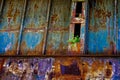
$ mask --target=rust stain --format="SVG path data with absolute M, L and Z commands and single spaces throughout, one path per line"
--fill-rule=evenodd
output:
M 21 55 L 23 55 L 31 56 L 31 55 L 33 56 L 36 55 L 34 56 L 39 55 L 41 54 L 41 51 L 39 50 L 37 51 L 36 49 L 32 50 L 26 47 L 28 46 L 26 44 L 24 40 L 21 45 L 22 45 L 20 49 L 22 49 L 20 51 Z M 39 47 L 39 49 L 40 49 L 40 48 Z
M 55 23 L 59 18 L 58 14 L 53 14 L 51 17 L 51 23 Z
M 46 51 L 47 55 L 67 55 L 68 51 L 68 45 L 64 43 L 62 39 L 64 34 L 63 35 L 64 32 L 64 31 L 59 33 L 61 34 L 59 45 L 58 43 L 57 48 L 53 49 L 53 47 L 57 46 L 53 44 L 57 41 L 54 41 L 53 39 L 51 40 L 50 38 L 50 41 L 47 46 L 47 53 Z M 56 33 L 55 31 L 54 34 Z M 50 43 L 50 44 L 49 45 L 49 43 Z
M 13 17 L 12 13 L 14 9 L 13 8 L 13 4 L 11 0 L 9 3 L 8 13 L 7 11 L 7 17 Z
M 25 48 L 26 50 L 27 46 L 25 42 L 26 41 L 22 41 L 20 48 L 20 54 L 23 55 L 27 55 L 27 53 L 25 53 Z
M 17 8 L 14 14 L 13 20 L 16 24 L 16 20 L 19 15 L 20 17 L 20 12 Z
M 44 39 L 41 39 L 43 40 L 39 43 L 41 44 L 39 44 L 35 47 L 35 51 L 38 51 L 40 53 L 36 55 L 42 55 L 43 45 Z
M 24 32 L 34 32 L 43 31 L 44 32 L 45 31 L 45 27 L 42 27 L 38 28 L 24 28 Z
M 16 52 L 16 50 L 11 50 L 13 51 L 9 50 L 4 54 L 7 55 L 11 55 L 9 56 L 16 55 L 17 50 Z
M 5 29 L 1 30 L 0 31 L 1 32 L 19 32 L 19 29 L 13 29 L 5 30 L 7 29 L 3 30 Z
M 36 3 L 34 6 L 34 9 L 38 9 L 38 5 Z
M 51 26 L 53 27 L 49 28 L 49 31 L 54 32 L 58 32 L 58 31 L 62 32 L 69 31 L 69 27 L 63 27 Z
M 47 52 L 46 50 L 47 55 L 52 55 L 54 50 L 52 50 L 53 44 L 49 44 L 51 45 L 47 45 Z
M 101 30 L 105 30 L 106 28 L 106 26 L 107 22 L 106 24 L 107 20 L 107 16 L 110 20 L 110 17 L 112 17 L 112 11 L 110 10 L 106 7 L 104 6 L 106 6 L 104 2 L 105 1 L 99 0 L 95 1 L 97 2 L 91 2 L 90 5 L 90 15 L 89 13 L 90 19 L 94 19 L 94 25 L 90 25 L 93 23 L 91 22 L 90 21 L 89 30 L 95 32 Z M 96 7 L 101 6 L 98 8 Z M 93 3 L 93 4 L 92 5 L 92 3 Z M 108 3 L 107 2 L 107 4 L 108 4 Z
M 51 44 L 47 46 L 47 51 L 46 52 L 47 54 L 45 55 L 66 55 L 68 51 L 67 46 L 66 46 L 61 42 L 58 49 L 53 49 L 51 48 L 55 45 Z
M 103 74 L 105 78 L 110 79 L 112 76 L 112 69 L 113 71 L 112 67 L 112 63 L 108 61 L 104 62 L 106 61 L 102 61 L 97 59 L 93 60 L 95 59 L 92 59 L 92 63 L 91 64 L 86 61 L 83 61 L 83 59 L 73 58 L 65 58 L 67 59 L 60 58 L 56 58 L 54 64 L 53 64 L 55 67 L 55 79 L 64 79 L 69 80 L 67 79 L 72 80 L 74 79 L 75 80 L 79 78 L 83 80 L 85 80 L 89 78 L 91 79 L 92 77 L 92 79 L 96 77 L 96 78 L 101 75 Z M 68 66 L 72 64 L 72 62 L 76 62 L 75 61 L 77 62 L 80 72 L 81 72 L 80 75 L 75 77 L 76 76 L 70 75 L 65 76 L 64 74 L 62 75 L 60 66 L 61 64 L 65 66 Z
M 42 55 L 43 43 L 44 38 L 43 40 L 42 38 L 42 41 L 36 46 L 34 50 L 29 49 L 26 44 L 25 41 L 22 41 L 20 51 L 21 55 L 25 55 L 30 56 L 28 55 L 32 56 L 36 55 L 34 56 L 38 55 Z

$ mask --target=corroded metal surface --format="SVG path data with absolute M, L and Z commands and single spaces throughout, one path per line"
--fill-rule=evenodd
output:
M 89 2 L 87 3 L 88 7 L 88 16 L 87 14 L 86 16 L 84 12 L 84 18 L 80 18 L 80 20 L 76 21 L 75 19 L 71 20 L 71 16 L 75 14 L 71 15 L 71 7 L 73 8 L 72 4 L 72 0 L 21 0 L 0 0 L 0 54 L 4 54 L 6 55 L 11 54 L 15 54 L 20 53 L 20 55 L 40 55 L 45 52 L 45 54 L 50 55 L 55 55 L 59 54 L 61 55 L 69 53 L 68 44 L 68 40 L 71 36 L 74 31 L 72 26 L 74 26 L 74 23 L 81 23 L 81 28 L 80 35 L 82 46 L 81 50 L 83 52 L 88 50 L 89 53 L 104 53 L 113 54 L 117 52 L 120 52 L 120 37 L 119 39 L 120 33 L 119 27 L 120 25 L 120 8 L 119 10 L 120 5 L 120 1 L 118 0 L 109 0 L 111 1 L 105 0 L 85 0 Z M 84 11 L 82 11 L 82 12 L 86 11 L 84 7 L 82 7 Z M 88 19 L 87 22 L 85 20 L 85 18 Z M 82 0 L 78 0 L 76 1 L 84 1 Z M 76 0 L 73 0 L 74 3 Z M 83 22 L 79 21 L 83 20 Z M 71 21 L 71 26 L 70 24 Z M 85 23 L 86 22 L 86 26 Z
M 0 58 L 0 71 L 3 71 L 0 74 L 0 79 L 3 80 L 13 79 L 18 80 L 27 80 L 25 79 L 34 80 L 46 80 L 50 79 L 50 80 L 54 79 L 56 80 L 60 79 L 65 80 L 100 80 L 119 80 L 120 78 L 120 59 L 116 58 L 69 58 L 71 57 L 67 58 L 60 57 L 62 58 L 27 58 L 29 59 L 21 58 Z
M 27 6 L 25 17 L 24 23 L 24 27 L 23 31 L 22 40 L 20 51 L 22 55 L 27 55 L 25 54 L 32 55 L 40 55 L 42 52 L 43 47 L 45 30 L 47 26 L 47 13 L 48 5 L 49 1 L 47 0 L 29 0 Z
M 0 53 L 5 53 L 7 56 L 8 54 L 12 55 L 16 54 L 16 51 L 18 38 L 19 32 L 18 34 L 21 22 L 21 17 L 23 10 L 23 8 L 22 8 L 24 5 L 24 0 L 4 0 L 4 6 L 1 8 L 3 8 L 0 18 L 1 18 L 0 21 Z
M 117 51 L 120 52 L 120 0 L 116 0 L 118 1 L 117 4 Z
M 69 28 L 69 40 L 73 38 L 75 36 L 73 36 L 75 32 L 74 33 L 75 29 L 75 24 L 80 24 L 79 28 L 80 26 L 80 32 L 79 37 L 80 35 L 80 42 L 79 43 L 75 43 L 77 44 L 73 46 L 73 44 L 69 43 L 68 48 L 69 54 L 75 55 L 79 55 L 84 53 L 84 48 L 85 34 L 85 2 L 83 1 L 80 3 L 82 4 L 81 7 L 82 5 L 81 10 L 81 14 L 80 12 L 79 15 L 79 17 L 74 16 L 77 14 L 78 14 L 77 12 L 76 14 L 76 10 L 77 2 L 72 2 L 72 9 L 71 13 L 72 11 L 71 15 L 72 17 L 70 23 L 71 21 Z
M 88 33 L 87 31 L 88 35 L 87 37 L 88 37 L 87 45 L 88 43 L 88 52 L 93 53 L 97 53 L 108 52 L 108 54 L 113 54 L 115 50 L 115 45 L 116 45 L 114 40 L 114 36 L 115 38 L 116 36 L 115 37 L 113 33 L 114 31 L 114 0 L 109 0 L 111 1 L 106 0 L 102 1 L 104 0 L 89 0 L 89 20 Z
M 96 80 L 96 79 L 100 80 L 104 79 L 109 80 L 115 80 L 120 79 L 119 69 L 120 67 L 120 59 L 108 58 L 78 58 L 80 59 L 76 58 L 65 58 L 67 59 L 59 58 L 55 58 L 54 67 L 55 65 L 55 79 L 71 80 L 79 80 L 77 79 L 81 80 L 79 79 L 85 80 L 89 79 L 94 80 L 94 79 Z M 72 73 L 72 70 L 76 70 L 74 72 L 76 73 Z M 80 74 L 78 75 L 75 74 L 78 73 L 78 70 Z M 73 65 L 72 67 L 70 66 Z
M 71 0 L 66 0 L 68 1 L 64 0 L 60 1 L 61 0 L 52 0 L 52 8 L 50 18 L 50 22 L 48 34 L 47 47 L 46 53 L 49 55 L 51 55 L 56 54 L 54 55 L 62 54 L 66 54 L 67 52 L 68 43 L 67 42 L 69 34 L 69 30 L 70 18 L 71 4 Z

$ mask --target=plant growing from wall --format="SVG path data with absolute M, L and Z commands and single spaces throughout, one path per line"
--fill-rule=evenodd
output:
M 80 42 L 80 38 L 77 36 L 74 37 L 68 40 L 69 43 L 74 44 Z
M 80 37 L 76 36 L 75 37 L 73 36 L 72 38 L 68 40 L 69 46 L 70 51 L 79 53 L 80 51 Z

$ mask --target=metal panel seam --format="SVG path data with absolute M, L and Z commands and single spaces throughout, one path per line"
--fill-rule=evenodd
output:
M 44 41 L 42 54 L 46 55 L 44 54 L 46 54 L 46 50 L 47 40 L 48 34 L 48 30 L 50 23 L 50 17 L 51 11 L 50 13 L 52 5 L 52 0 L 49 0 L 48 10 L 47 15 L 47 23 L 48 23 L 46 28 L 45 37 Z
M 86 20 L 85 25 L 85 37 L 84 35 L 85 39 L 84 48 L 84 53 L 87 53 L 88 44 L 87 46 L 88 40 L 87 42 L 88 38 L 87 39 L 88 35 L 88 31 L 89 21 L 89 0 L 86 0 L 86 5 L 85 3 L 86 11 L 85 9 L 86 14 L 85 12 L 86 15 L 85 20 Z
M 5 0 L 2 0 L 1 3 L 0 10 L 0 14 L 1 16 L 3 5 Z
M 25 2 L 23 12 L 22 17 L 20 30 L 19 35 L 18 42 L 17 51 L 17 55 L 19 55 L 20 47 L 22 35 L 23 30 L 24 26 L 23 27 L 24 23 L 25 16 L 27 5 L 27 0 L 25 0 Z

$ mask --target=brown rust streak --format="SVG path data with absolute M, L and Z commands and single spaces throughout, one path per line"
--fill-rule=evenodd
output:
M 6 30 L 2 29 L 4 30 L 0 30 L 0 32 L 17 32 L 15 31 L 19 32 L 19 29 L 4 29 Z
M 93 18 L 94 18 L 95 24 L 94 22 L 94 26 L 90 25 L 89 26 L 89 30 L 95 32 L 97 31 L 106 29 L 106 25 L 107 19 L 106 20 L 107 16 L 109 19 L 112 15 L 112 14 L 108 9 L 107 11 L 105 7 L 95 8 L 97 7 L 93 7 L 91 8 L 90 9 L 90 19 Z M 101 5 L 106 3 L 102 3 L 105 1 L 99 0 L 98 0 L 96 4 L 97 6 L 101 6 L 99 5 L 105 6 L 103 5 Z M 99 20 L 99 24 L 95 22 L 98 20 Z M 93 12 L 94 10 L 94 17 L 92 17 Z M 91 5 L 93 5 L 92 3 Z M 89 19 L 89 21 L 90 21 L 90 20 Z
M 54 49 L 53 51 L 52 47 L 55 45 L 52 44 L 48 45 L 47 48 L 46 55 L 67 55 L 68 50 L 68 46 L 66 45 L 62 42 L 59 44 L 59 48 L 58 49 Z M 52 41 L 52 43 L 53 43 L 53 42 Z
M 21 15 L 20 14 L 19 8 L 18 10 L 17 8 L 14 14 L 13 21 L 16 22 L 17 16 Z
M 45 27 L 41 27 L 39 28 L 24 28 L 25 33 L 27 31 L 29 31 L 36 32 L 40 30 L 45 30 Z
M 26 55 L 25 50 L 27 47 L 25 42 L 24 40 L 21 44 L 20 49 L 20 54 L 22 55 Z
M 63 32 L 61 31 L 65 32 L 63 31 L 69 31 L 69 27 L 65 28 L 67 27 L 51 27 L 49 30 L 49 31 L 54 32 L 58 31 Z
M 63 75 L 62 75 L 60 67 L 60 63 L 61 64 L 65 66 L 70 66 L 68 65 L 72 64 L 72 62 L 76 61 L 78 65 L 79 69 L 81 73 L 82 74 L 77 77 L 80 77 L 82 78 L 82 80 L 86 80 L 86 76 L 89 75 L 91 75 L 92 78 L 94 78 L 98 76 L 100 73 L 101 75 L 101 71 L 104 75 L 106 79 L 107 78 L 110 79 L 112 75 L 112 66 L 109 62 L 108 60 L 105 64 L 105 60 L 104 62 L 97 59 L 94 60 L 94 57 L 92 60 L 92 65 L 89 65 L 91 64 L 87 62 L 89 61 L 84 61 L 83 59 L 73 58 L 69 58 L 63 59 L 62 57 L 60 58 L 56 58 L 54 64 L 53 64 L 55 67 L 55 79 L 58 79 L 63 77 L 64 78 L 62 79 L 67 78 L 67 80 L 71 80 L 75 79 L 74 76 L 70 78 L 70 77 L 68 79 L 68 76 L 70 76 L 71 75 L 68 75 L 66 77 Z
M 21 55 L 33 56 L 36 55 L 34 56 L 41 55 L 42 55 L 42 51 L 43 43 L 43 39 L 35 48 L 34 50 L 31 50 L 27 48 L 25 41 L 22 42 L 21 46 L 20 50 L 21 49 L 20 51 Z M 25 50 L 26 48 L 26 52 Z

